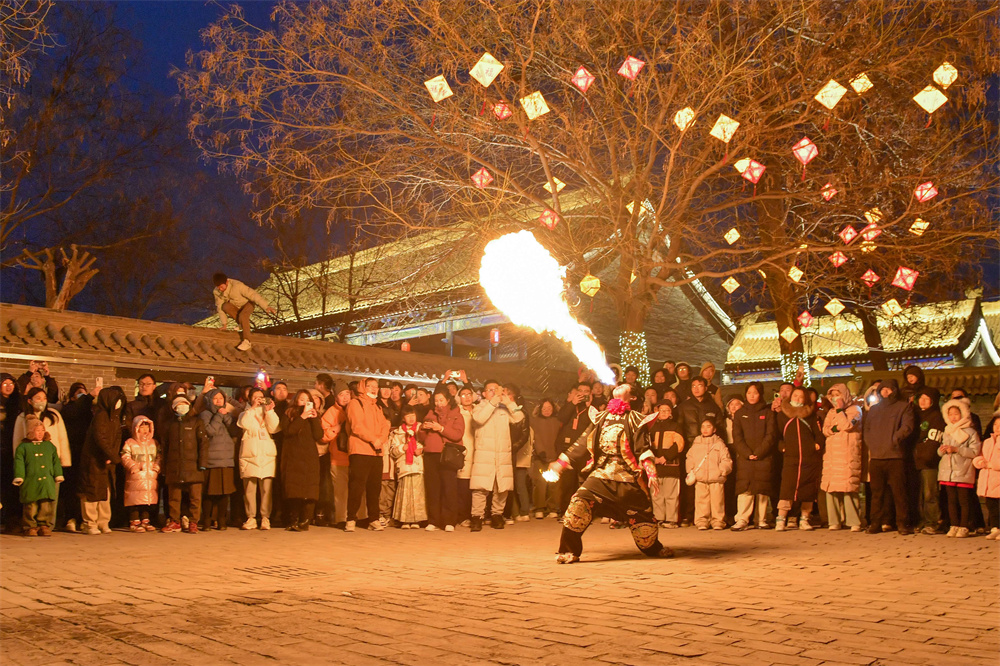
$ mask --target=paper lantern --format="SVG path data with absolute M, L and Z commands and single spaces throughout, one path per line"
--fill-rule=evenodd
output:
M 915 282 L 920 272 L 904 267 L 900 266 L 891 284 L 909 291 L 912 291 Z
M 958 70 L 949 62 L 945 61 L 933 72 L 933 79 L 942 89 L 946 89 L 958 78 Z
M 828 182 L 823 188 L 821 192 L 822 197 L 827 201 L 831 200 L 839 191 L 833 187 L 831 183 Z
M 489 86 L 500 72 L 504 69 L 504 65 L 495 59 L 490 53 L 486 52 L 469 72 L 471 76 L 485 87 Z
M 801 328 L 809 328 L 813 322 L 814 318 L 809 311 L 805 310 L 799 315 L 797 319 L 799 323 Z
M 435 103 L 452 96 L 453 92 L 450 87 L 447 81 L 443 75 L 440 75 L 424 82 L 425 87 L 427 88 L 432 98 Z
M 835 107 L 846 93 L 847 89 L 841 85 L 836 81 L 832 79 L 813 97 L 831 111 Z
M 883 219 L 883 215 L 878 207 L 874 207 L 864 212 L 864 217 L 869 223 L 869 225 L 876 224 Z
M 872 241 L 864 241 L 860 246 L 860 248 L 863 253 L 871 253 L 877 249 L 877 245 Z
M 865 241 L 874 241 L 882 232 L 877 223 L 873 222 L 863 228 L 861 235 Z
M 846 225 L 838 234 L 842 239 L 844 243 L 849 245 L 858 235 L 858 232 L 850 225 Z
M 826 370 L 830 363 L 825 359 L 823 357 L 817 356 L 811 366 L 817 373 L 822 373 Z
M 598 292 L 601 286 L 600 279 L 593 275 L 589 274 L 581 280 L 580 285 L 581 292 L 592 297 Z
M 948 99 L 942 92 L 932 85 L 928 85 L 912 98 L 928 113 L 931 114 L 943 105 Z
M 866 92 L 874 86 L 866 73 L 860 73 L 849 82 L 851 86 L 859 95 Z
M 846 308 L 840 300 L 836 298 L 832 298 L 824 307 L 825 310 L 835 317 L 839 315 Z
M 530 121 L 549 112 L 550 110 L 541 92 L 536 91 L 525 97 L 521 98 L 519 101 Z
M 510 117 L 514 113 L 507 103 L 503 101 L 498 101 L 493 107 L 493 112 L 497 119 L 502 121 Z
M 559 217 L 555 212 L 550 209 L 546 209 L 539 217 L 539 223 L 546 227 L 547 229 L 552 230 L 557 225 Z
M 805 166 L 818 155 L 818 147 L 807 137 L 803 137 L 792 149 L 794 156 Z
M 644 66 L 645 62 L 630 55 L 625 60 L 619 69 L 618 74 L 630 80 L 635 80 L 641 70 Z
M 788 271 L 788 275 L 791 280 L 796 283 L 800 282 L 801 279 L 805 272 L 798 267 L 793 265 Z
M 785 339 L 787 343 L 791 344 L 799 335 L 795 330 L 790 327 L 786 327 L 779 336 L 784 339 Z
M 730 276 L 722 283 L 722 287 L 729 293 L 732 294 L 736 289 L 740 287 L 740 284 L 734 277 Z
M 571 79 L 572 82 L 581 92 L 586 93 L 590 86 L 595 81 L 595 77 L 583 66 L 580 66 Z
M 475 184 L 477 188 L 484 188 L 493 182 L 493 178 L 487 169 L 484 167 L 478 170 L 471 178 Z
M 555 184 L 554 189 L 556 193 L 560 192 L 565 186 L 565 183 L 558 178 L 553 176 L 552 180 Z M 553 187 L 551 182 L 546 181 L 542 187 L 547 191 L 553 194 Z
M 903 312 L 903 308 L 895 298 L 893 298 L 881 305 L 882 310 L 890 317 L 893 317 Z
M 738 230 L 734 227 L 725 233 L 724 238 L 729 245 L 734 244 L 741 236 Z
M 710 132 L 710 135 L 728 144 L 740 124 L 739 122 L 723 114 L 720 115 Z
M 909 228 L 909 232 L 917 236 L 922 236 L 929 226 L 929 223 L 918 217 Z
M 673 120 L 674 124 L 683 132 L 694 122 L 695 116 L 694 110 L 690 107 L 686 107 L 675 113 Z
M 930 180 L 917 186 L 914 193 L 918 201 L 925 202 L 937 196 L 938 190 Z
M 754 184 L 757 184 L 766 169 L 764 165 L 752 159 L 748 161 L 746 168 L 741 171 L 743 178 Z
M 880 279 L 877 273 L 876 273 L 871 269 L 869 269 L 861 276 L 861 280 L 867 284 L 869 288 L 873 287 Z
M 838 268 L 849 260 L 843 252 L 837 251 L 832 254 L 829 258 L 830 262 L 836 267 Z

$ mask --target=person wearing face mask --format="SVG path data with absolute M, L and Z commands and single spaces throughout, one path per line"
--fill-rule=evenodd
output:
M 794 503 L 801 503 L 801 513 L 798 525 L 799 530 L 812 530 L 808 517 L 817 498 L 822 469 L 824 434 L 816 414 L 815 402 L 809 402 L 805 388 L 797 387 L 792 392 L 789 400 L 782 403 L 782 412 L 778 415 L 779 449 L 783 454 L 781 481 L 778 506 L 779 514 L 776 520 L 775 531 L 783 531 L 787 529 L 788 516 Z
M 162 531 L 166 533 L 181 531 L 181 506 L 184 495 L 188 496 L 190 513 L 187 530 L 190 534 L 198 534 L 198 525 L 201 518 L 201 507 L 205 474 L 208 465 L 209 439 L 203 422 L 191 409 L 191 405 L 187 398 L 178 396 L 170 403 L 176 417 L 169 422 L 162 439 L 163 449 L 163 460 L 162 467 L 168 488 L 169 498 L 169 514 L 167 522 Z
M 347 522 L 345 528 L 346 533 L 355 531 L 358 519 L 358 510 L 364 497 L 366 503 L 368 518 L 368 530 L 381 531 L 384 527 L 379 520 L 380 496 L 382 488 L 383 455 L 387 448 L 390 425 L 378 403 L 378 380 L 370 377 L 364 381 L 364 394 L 350 402 L 347 407 L 347 424 L 349 435 L 349 489 Z
M 821 488 L 826 494 L 829 529 L 837 530 L 846 525 L 854 532 L 862 531 L 859 510 L 859 491 L 861 480 L 861 429 L 862 413 L 845 383 L 838 383 L 829 389 L 827 397 L 832 407 L 825 416 L 823 430 L 826 439 L 821 482 Z
M 91 535 L 111 532 L 111 496 L 114 488 L 115 468 L 120 462 L 120 450 L 122 442 L 122 419 L 126 402 L 124 391 L 118 385 L 103 388 L 98 395 L 93 419 L 86 435 L 79 462 L 77 493 L 80 499 L 85 532 Z
M 56 448 L 60 458 L 61 464 L 67 474 L 71 473 L 69 468 L 74 463 L 65 422 L 59 411 L 50 407 L 45 389 L 36 387 L 28 390 L 26 397 L 27 411 L 19 415 L 14 424 L 13 441 L 17 445 L 25 438 L 25 420 L 28 415 L 33 415 L 41 420 L 49 435 L 49 439 Z M 59 510 L 57 498 L 52 508 L 54 512 Z
M 92 420 L 95 398 L 86 388 L 84 384 L 78 382 L 71 385 L 69 393 L 61 411 L 67 432 L 71 459 L 79 461 L 86 434 Z M 80 505 L 77 499 L 77 476 L 73 467 L 66 467 L 64 471 L 65 480 L 60 486 L 59 516 L 57 516 L 57 524 L 65 524 L 67 531 L 75 532 L 82 519 L 80 512 Z
M 457 518 L 462 526 L 467 527 L 471 525 L 471 512 L 472 496 L 470 487 L 475 441 L 474 425 L 472 416 L 476 397 L 472 388 L 466 386 L 459 390 L 458 396 L 459 410 L 464 422 L 464 430 L 461 443 L 465 449 L 465 460 L 463 468 L 456 473 L 457 481 Z
M 13 434 L 14 426 L 18 417 L 22 412 L 22 398 L 15 378 L 7 373 L 0 373 L 0 501 L 2 501 L 2 524 L 6 532 L 16 532 L 20 525 L 20 507 L 18 489 L 12 485 L 13 478 L 13 458 L 15 449 Z

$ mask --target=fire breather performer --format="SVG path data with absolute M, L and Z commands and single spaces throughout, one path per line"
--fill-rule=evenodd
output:
M 648 446 L 646 425 L 652 418 L 644 420 L 641 414 L 630 409 L 631 387 L 625 383 L 615 388 L 605 411 L 597 412 L 593 407 L 591 414 L 592 426 L 550 466 L 546 478 L 554 479 L 572 465 L 579 466 L 586 462 L 583 473 L 587 478 L 573 496 L 564 515 L 557 562 L 565 564 L 579 561 L 582 550 L 582 535 L 595 518 L 607 517 L 627 524 L 638 548 L 649 557 L 672 557 L 674 552 L 658 541 L 658 526 L 654 516 L 650 496 L 658 493 L 659 489 L 652 452 Z

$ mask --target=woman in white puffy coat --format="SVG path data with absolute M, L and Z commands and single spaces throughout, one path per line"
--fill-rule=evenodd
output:
M 272 483 L 275 475 L 277 454 L 276 447 L 271 435 L 279 431 L 279 417 L 274 411 L 273 402 L 265 403 L 263 390 L 255 388 L 250 391 L 248 398 L 249 407 L 240 414 L 237 422 L 243 433 L 239 456 L 239 468 L 244 487 L 244 501 L 247 519 L 241 529 L 257 529 L 257 503 L 258 487 L 260 491 L 260 529 L 265 530 L 270 529 L 269 519 L 272 502 Z

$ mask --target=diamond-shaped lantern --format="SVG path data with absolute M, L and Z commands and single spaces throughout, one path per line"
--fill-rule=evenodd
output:
M 558 214 L 550 209 L 545 209 L 540 215 L 538 221 L 541 224 L 551 231 L 557 224 L 559 219 Z
M 943 105 L 948 99 L 942 92 L 932 85 L 928 85 L 913 97 L 914 101 L 918 103 L 927 113 L 931 114 Z
M 918 276 L 919 272 L 900 265 L 892 282 L 892 285 L 911 291 Z
M 866 73 L 861 73 L 854 77 L 850 82 L 851 87 L 860 95 L 866 92 L 874 86 Z
M 543 187 L 547 192 L 553 193 L 553 188 L 557 194 L 559 192 L 565 187 L 565 183 L 558 178 L 553 176 L 552 182 L 556 183 L 554 189 L 552 185 L 548 180 L 544 183 Z
M 821 194 L 825 201 L 830 201 L 838 192 L 838 190 L 834 188 L 832 184 L 828 182 L 821 191 Z
M 541 92 L 535 91 L 529 95 L 520 99 L 519 101 L 529 119 L 532 120 L 549 112 L 550 110 Z
M 847 91 L 848 90 L 836 81 L 831 79 L 823 87 L 814 97 L 818 101 L 831 111 L 837 105 Z
M 625 60 L 619 69 L 618 74 L 630 80 L 635 80 L 641 70 L 644 66 L 645 62 L 630 55 Z
M 867 221 L 869 225 L 876 224 L 881 221 L 883 217 L 882 213 L 878 207 L 874 207 L 864 212 L 864 216 Z
M 720 115 L 710 132 L 710 135 L 728 144 L 740 124 L 739 122 L 723 114 Z
M 485 87 L 489 86 L 504 67 L 504 65 L 495 59 L 490 53 L 486 52 L 469 72 L 471 76 Z
M 858 232 L 850 225 L 846 225 L 838 234 L 842 239 L 844 243 L 849 245 L 858 235 Z
M 809 328 L 813 322 L 814 318 L 808 310 L 804 310 L 797 318 L 801 328 Z
M 835 317 L 839 315 L 846 308 L 840 300 L 836 298 L 832 298 L 824 307 L 825 310 Z
M 504 101 L 498 101 L 493 107 L 493 112 L 497 119 L 502 121 L 510 117 L 513 113 L 513 112 L 509 105 Z
M 893 317 L 903 312 L 903 308 L 895 298 L 893 298 L 881 305 L 882 310 L 890 317 Z
M 599 290 L 601 286 L 600 279 L 593 275 L 589 274 L 583 278 L 580 283 L 580 291 L 586 295 L 593 297 Z
M 942 89 L 946 89 L 958 78 L 958 70 L 949 62 L 945 61 L 933 72 L 933 79 Z
M 823 357 L 817 356 L 811 365 L 812 369 L 819 373 L 823 373 L 829 365 L 829 362 L 825 359 Z
M 427 88 L 432 98 L 435 103 L 439 102 L 453 95 L 454 94 L 449 85 L 444 75 L 440 75 L 424 82 L 425 87 Z
M 917 236 L 922 236 L 929 226 L 929 223 L 918 217 L 909 228 L 909 232 Z
M 880 279 L 879 275 L 872 270 L 873 269 L 869 269 L 861 276 L 861 280 L 867 284 L 869 288 L 873 287 Z
M 743 178 L 755 184 L 759 181 L 767 167 L 755 160 L 749 159 L 746 167 L 741 172 Z
M 674 124 L 682 131 L 684 131 L 694 122 L 695 116 L 694 110 L 690 107 L 685 107 L 675 113 L 673 120 Z
M 724 238 L 729 245 L 731 245 L 738 241 L 741 236 L 738 230 L 734 227 L 729 230 L 724 234 Z
M 862 229 L 861 235 L 865 241 L 874 241 L 882 232 L 877 223 L 872 222 Z
M 872 241 L 863 241 L 860 248 L 863 253 L 869 253 L 873 252 L 877 249 L 877 245 Z
M 795 157 L 805 166 L 818 155 L 818 147 L 807 137 L 803 137 L 800 141 L 793 146 L 792 151 Z
M 633 214 L 635 202 L 634 201 L 627 204 L 626 205 L 626 209 L 628 210 L 629 214 Z
M 798 283 L 804 275 L 804 271 L 797 266 L 792 265 L 788 272 L 788 276 L 793 282 Z
M 918 201 L 925 202 L 937 196 L 938 192 L 932 181 L 928 181 L 919 185 L 915 189 L 914 194 Z
M 595 77 L 583 66 L 580 66 L 571 79 L 572 82 L 581 92 L 586 93 L 590 86 L 595 81 Z
M 795 330 L 790 327 L 787 327 L 781 332 L 780 337 L 786 340 L 787 343 L 791 344 L 799 335 Z
M 484 167 L 478 170 L 471 178 L 478 188 L 484 188 L 494 181 L 494 179 L 486 168 Z
M 729 293 L 732 294 L 736 289 L 740 287 L 740 284 L 734 277 L 730 276 L 722 283 L 722 287 Z
M 829 260 L 834 266 L 838 268 L 842 265 L 847 262 L 848 259 L 844 253 L 840 251 L 837 251 L 830 255 Z

